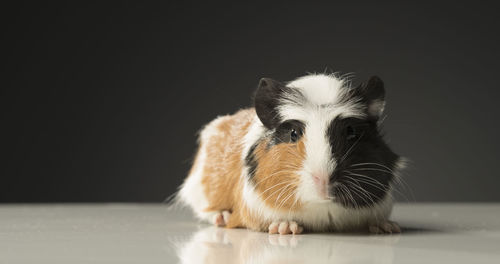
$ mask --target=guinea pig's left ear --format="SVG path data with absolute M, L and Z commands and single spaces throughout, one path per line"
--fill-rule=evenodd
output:
M 363 83 L 356 89 L 358 94 L 367 105 L 367 111 L 369 116 L 373 118 L 378 119 L 381 115 L 384 109 L 385 103 L 385 93 L 384 84 L 382 80 L 377 76 L 371 76 L 368 81 Z
M 254 96 L 254 102 L 256 113 L 261 121 L 267 128 L 272 129 L 276 127 L 279 123 L 280 118 L 278 110 L 279 101 L 281 94 L 285 89 L 285 85 L 275 80 L 268 78 L 262 78 L 260 81 Z

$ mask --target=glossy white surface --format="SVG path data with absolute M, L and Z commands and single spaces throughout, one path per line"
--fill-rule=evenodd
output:
M 98 205 L 0 205 L 0 263 L 216 263 L 220 264 L 227 263 L 500 263 L 500 204 L 400 204 L 395 207 L 393 217 L 404 229 L 402 235 L 330 234 L 307 234 L 295 236 L 271 235 L 244 230 L 229 230 L 198 223 L 185 211 L 169 211 L 164 204 L 102 204 Z

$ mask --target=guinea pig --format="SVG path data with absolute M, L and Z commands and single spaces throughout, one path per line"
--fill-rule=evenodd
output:
M 379 128 L 380 119 L 385 105 L 385 91 L 383 81 L 375 76 L 354 88 L 349 81 L 335 75 L 311 74 L 286 83 L 267 78 L 261 79 L 254 95 L 254 108 L 243 109 L 232 115 L 221 116 L 212 121 L 201 130 L 199 137 L 199 147 L 192 167 L 177 195 L 177 199 L 190 206 L 198 217 L 219 226 L 230 228 L 238 227 L 278 234 L 299 234 L 303 232 L 341 232 L 357 230 L 365 230 L 375 233 L 400 233 L 400 227 L 389 219 L 393 204 L 391 191 L 405 160 L 394 153 L 384 141 Z

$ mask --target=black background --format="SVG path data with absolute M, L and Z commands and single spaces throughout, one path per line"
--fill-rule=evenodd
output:
M 357 82 L 376 74 L 385 80 L 388 100 L 384 125 L 388 141 L 395 151 L 411 159 L 412 163 L 404 176 L 413 193 L 406 190 L 400 201 L 500 201 L 498 163 L 500 151 L 500 126 L 498 122 L 500 21 L 497 7 L 480 1 L 461 3 L 456 1 L 424 3 L 334 2 L 271 3 L 223 4 L 185 2 L 181 4 L 165 2 L 160 5 L 131 3 L 111 4 L 21 4 L 3 8 L 4 75 L 1 92 L 1 150 L 2 156 L 0 202 L 83 202 L 126 201 L 147 202 L 162 201 L 176 190 L 187 173 L 195 148 L 195 134 L 200 127 L 218 115 L 230 113 L 252 104 L 250 98 L 260 77 L 268 77 L 286 82 L 310 72 L 336 71 L 355 74 Z

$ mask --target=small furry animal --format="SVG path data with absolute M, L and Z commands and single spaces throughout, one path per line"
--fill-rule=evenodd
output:
M 203 128 L 199 137 L 199 148 L 191 170 L 177 196 L 179 200 L 190 206 L 199 218 L 207 220 L 216 225 L 231 228 L 240 227 L 277 234 L 298 234 L 304 231 L 313 232 L 366 230 L 375 233 L 397 233 L 401 231 L 396 223 L 388 220 L 392 207 L 392 186 L 404 164 L 404 160 L 394 153 L 384 141 L 379 129 L 380 118 L 385 104 L 385 93 L 383 81 L 375 76 L 355 88 L 345 79 L 334 75 L 312 74 L 297 79 L 286 84 L 267 78 L 260 79 L 254 98 L 254 108 L 241 110 L 234 114 L 218 117 Z

